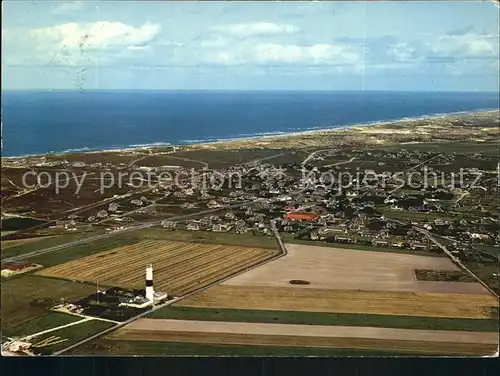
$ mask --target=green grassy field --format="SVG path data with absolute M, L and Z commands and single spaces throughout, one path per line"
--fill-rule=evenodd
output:
M 82 318 L 66 314 L 54 312 L 49 312 L 41 316 L 36 317 L 16 326 L 6 328 L 2 330 L 2 334 L 6 336 L 24 336 L 29 335 L 46 330 L 81 320 Z
M 341 357 L 350 356 L 408 356 L 413 354 L 402 352 L 389 352 L 351 349 L 300 348 L 294 347 L 280 347 L 229 345 L 202 344 L 186 343 L 143 341 L 132 341 L 100 339 L 99 340 L 75 349 L 64 355 L 125 355 L 174 356 L 337 356 Z
M 1 288 L 1 326 L 3 330 L 19 325 L 22 323 L 47 313 L 47 309 L 52 306 L 51 301 L 56 303 L 63 299 L 68 301 L 77 300 L 95 292 L 95 287 L 79 283 L 46 278 L 30 275 L 23 275 L 18 278 L 10 280 L 2 281 Z M 33 305 L 31 303 L 40 298 L 48 298 L 49 302 L 45 305 Z
M 151 313 L 147 318 L 164 319 L 172 319 L 214 321 L 245 322 L 315 325 L 362 326 L 368 326 L 392 328 L 400 328 L 430 330 L 447 330 L 493 332 L 499 330 L 498 320 L 490 319 L 459 319 L 382 315 L 312 312 L 280 311 L 250 310 L 224 309 L 217 309 L 186 307 L 179 307 L 172 305 Z
M 33 339 L 32 342 L 34 344 L 49 338 L 50 337 L 58 337 L 61 339 L 67 339 L 67 340 L 58 344 L 42 347 L 40 348 L 45 354 L 49 354 L 67 347 L 79 341 L 98 333 L 115 325 L 115 324 L 107 322 L 95 320 L 91 320 L 86 322 L 44 334 Z

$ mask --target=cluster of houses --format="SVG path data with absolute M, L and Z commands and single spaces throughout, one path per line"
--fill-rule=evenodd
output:
M 258 162 L 210 171 L 189 178 L 190 170 L 180 168 L 188 178 L 182 187 L 168 184 L 155 187 L 151 192 L 157 199 L 133 196 L 133 190 L 122 200 L 114 202 L 83 219 L 87 223 L 96 223 L 103 219 L 113 219 L 119 222 L 133 221 L 133 216 L 125 215 L 129 210 L 148 216 L 158 216 L 157 206 L 168 204 L 182 209 L 215 210 L 209 216 L 177 222 L 165 220 L 161 223 L 163 228 L 196 231 L 247 233 L 270 235 L 269 220 L 278 218 L 279 230 L 294 236 L 317 241 L 323 240 L 343 243 L 370 244 L 380 246 L 406 247 L 412 249 L 432 249 L 433 245 L 425 243 L 421 235 L 412 233 L 411 226 L 417 225 L 435 233 L 469 243 L 499 244 L 497 207 L 490 203 L 491 193 L 498 192 L 498 181 L 487 175 L 472 188 L 456 185 L 424 185 L 424 181 L 414 181 L 419 187 L 397 186 L 392 180 L 392 173 L 381 171 L 389 167 L 412 167 L 432 158 L 432 165 L 427 169 L 450 180 L 450 169 L 442 173 L 441 167 L 459 161 L 482 161 L 485 157 L 480 154 L 438 153 L 414 150 L 366 151 L 332 149 L 308 158 L 308 163 L 315 163 L 335 156 L 343 159 L 354 158 L 360 161 L 377 161 L 377 168 L 358 171 L 350 186 L 328 185 L 319 179 L 326 168 L 319 166 L 309 169 L 306 182 L 301 174 L 304 166 L 294 163 L 284 164 L 278 167 Z M 69 218 L 54 225 L 66 230 L 74 229 L 81 218 Z M 178 166 L 132 167 L 136 169 L 158 173 Z M 224 184 L 202 184 L 203 179 L 210 181 L 211 174 L 226 177 Z M 481 213 L 473 218 L 463 218 L 462 213 Z M 473 166 L 468 173 L 481 173 L 486 172 Z M 342 170 L 355 169 L 349 164 L 343 164 Z M 357 184 L 356 179 L 363 180 L 365 184 Z M 39 163 L 49 163 L 40 159 Z M 333 171 L 340 171 L 336 166 Z
M 298 237 L 306 237 L 312 240 L 325 240 L 343 243 L 363 243 L 381 246 L 404 247 L 415 250 L 436 248 L 411 229 L 411 225 L 418 225 L 443 235 L 499 245 L 498 221 L 493 218 L 481 224 L 484 218 L 468 221 L 455 214 L 450 214 L 448 207 L 443 206 L 443 202 L 452 202 L 460 193 L 461 188 L 441 186 L 429 186 L 419 189 L 394 190 L 392 186 L 377 185 L 377 178 L 389 178 L 365 169 L 364 174 L 374 177 L 375 183 L 367 186 L 346 188 L 340 192 L 332 188 L 325 188 L 322 184 L 311 185 L 301 191 L 300 195 L 294 194 L 301 186 L 293 172 L 278 181 L 270 181 L 265 174 L 266 165 L 257 165 L 244 172 L 243 187 L 230 190 L 206 190 L 200 193 L 195 190 L 190 196 L 198 196 L 205 203 L 187 204 L 183 207 L 206 207 L 210 209 L 220 209 L 226 213 L 176 223 L 164 220 L 163 227 L 199 231 L 230 232 L 244 233 L 248 232 L 270 234 L 268 223 L 269 219 L 279 218 L 280 230 Z M 411 151 L 389 152 L 366 152 L 368 157 L 383 160 L 393 159 L 403 164 L 414 165 L 424 159 L 434 157 L 434 162 L 440 165 L 447 165 L 456 159 L 460 154 L 438 155 L 427 152 Z M 408 227 L 386 218 L 391 216 L 390 212 L 402 212 L 406 214 Z M 246 200 L 253 200 L 253 204 L 231 209 L 233 205 Z M 412 213 L 429 215 L 417 217 Z M 319 176 L 321 169 L 315 169 Z M 324 158 L 320 156 L 312 160 Z

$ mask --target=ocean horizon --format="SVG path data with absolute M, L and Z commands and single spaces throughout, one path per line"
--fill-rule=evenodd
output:
M 308 131 L 331 129 L 356 125 L 475 111 L 495 110 L 500 107 L 498 92 L 334 91 L 317 91 L 169 90 L 2 90 L 3 149 L 2 156 L 7 157 L 56 153 L 84 152 L 161 145 L 179 145 L 247 138 L 252 138 Z

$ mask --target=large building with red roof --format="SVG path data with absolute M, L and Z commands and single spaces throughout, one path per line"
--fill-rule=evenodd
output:
M 288 221 L 305 221 L 312 222 L 318 219 L 320 216 L 319 214 L 310 212 L 291 212 L 283 215 L 283 219 L 284 219 Z

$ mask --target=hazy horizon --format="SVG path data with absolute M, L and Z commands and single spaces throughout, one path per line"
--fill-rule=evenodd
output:
M 307 93 L 441 93 L 472 94 L 493 94 L 500 93 L 500 89 L 496 90 L 474 91 L 452 90 L 367 90 L 340 90 L 318 89 L 174 89 L 163 89 L 159 88 L 145 89 L 104 89 L 99 88 L 85 89 L 77 89 L 79 88 L 67 89 L 37 88 L 9 88 L 5 89 L 1 88 L 3 92 L 14 91 L 32 92 L 49 91 L 55 91 L 80 92 L 84 93 L 85 91 L 92 92 L 126 92 L 135 91 L 139 92 L 143 91 L 158 92 L 284 92 L 291 93 L 295 92 L 300 93 L 302 92 Z
M 116 1 L 112 2 L 41 2 L 8 0 L 3 2 L 2 57 L 2 89 L 55 90 L 179 90 L 284 91 L 497 92 L 499 85 L 499 12 L 491 2 L 161 2 Z

